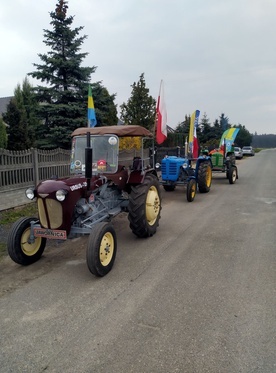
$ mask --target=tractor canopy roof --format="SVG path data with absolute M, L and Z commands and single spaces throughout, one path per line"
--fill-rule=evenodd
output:
M 91 127 L 81 127 L 76 129 L 71 135 L 72 136 L 86 135 L 88 131 L 91 135 L 116 135 L 119 137 L 131 137 L 135 136 L 149 137 L 153 137 L 153 135 L 150 131 L 143 127 L 138 125 L 115 125 L 111 126 Z

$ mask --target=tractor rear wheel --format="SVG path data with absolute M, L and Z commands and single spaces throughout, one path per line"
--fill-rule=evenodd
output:
M 192 202 L 194 199 L 196 194 L 197 184 L 195 179 L 190 179 L 187 185 L 187 189 L 186 193 L 187 199 L 188 202 Z
M 7 245 L 8 253 L 12 260 L 18 264 L 23 265 L 29 265 L 39 260 L 43 253 L 46 245 L 46 238 L 40 237 L 35 237 L 33 241 L 30 240 L 31 228 L 31 221 L 37 221 L 37 218 L 31 217 L 23 217 L 14 223 L 10 232 L 8 236 Z
M 231 167 L 229 171 L 229 176 L 228 174 L 229 182 L 230 184 L 234 184 L 236 182 L 237 176 L 237 171 L 236 167 Z
M 87 265 L 91 273 L 98 277 L 102 277 L 106 275 L 112 268 L 115 260 L 117 248 L 117 240 L 115 230 L 111 223 L 101 222 L 94 227 L 91 232 L 89 238 L 86 255 Z
M 159 183 L 157 178 L 153 175 L 146 175 L 143 183 L 131 187 L 131 192 L 129 196 L 129 211 L 128 218 L 130 223 L 130 227 L 133 233 L 137 236 L 142 238 L 149 237 L 155 234 L 159 224 L 161 209 L 161 197 Z
M 212 181 L 212 172 L 211 163 L 208 161 L 204 161 L 200 163 L 198 169 L 198 177 L 197 175 L 198 181 L 197 179 L 198 184 L 198 188 L 200 193 L 206 193 L 210 191 L 210 189 Z

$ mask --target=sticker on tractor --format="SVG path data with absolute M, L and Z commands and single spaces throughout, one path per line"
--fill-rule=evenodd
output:
M 40 228 L 34 228 L 34 236 L 37 237 L 43 237 L 49 239 L 67 240 L 67 234 L 65 230 L 55 230 Z

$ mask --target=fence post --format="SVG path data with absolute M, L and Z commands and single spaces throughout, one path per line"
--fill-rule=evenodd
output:
M 38 159 L 38 153 L 36 148 L 32 148 L 33 167 L 34 173 L 34 186 L 38 185 L 39 181 L 39 176 Z

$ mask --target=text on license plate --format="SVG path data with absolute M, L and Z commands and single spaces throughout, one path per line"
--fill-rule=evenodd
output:
M 42 237 L 50 239 L 66 240 L 67 238 L 67 234 L 65 230 L 56 230 L 40 228 L 34 228 L 34 236 L 37 237 Z

